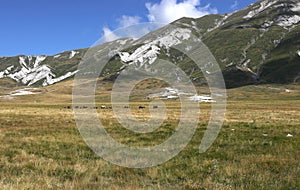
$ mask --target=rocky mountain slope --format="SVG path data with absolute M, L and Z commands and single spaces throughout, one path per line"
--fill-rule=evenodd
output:
M 184 71 L 197 83 L 201 84 L 205 84 L 205 79 L 202 73 L 190 59 L 182 53 L 170 48 L 173 45 L 179 44 L 188 39 L 192 35 L 196 36 L 206 44 L 215 57 L 221 68 L 228 88 L 258 83 L 293 83 L 300 82 L 300 2 L 297 0 L 261 0 L 242 10 L 233 13 L 221 15 L 208 15 L 197 19 L 187 18 L 180 19 L 161 29 L 154 31 L 139 39 L 123 39 L 103 44 L 99 48 L 107 46 L 113 47 L 109 53 L 111 59 L 102 73 L 102 75 L 108 79 L 113 79 L 123 67 L 129 64 L 134 64 L 139 67 L 144 66 L 149 66 L 158 58 L 171 61 L 176 64 Z M 32 56 L 0 57 L 0 78 L 6 79 L 9 78 L 19 85 L 38 86 L 46 86 L 71 78 L 78 72 L 77 66 L 87 50 L 82 49 L 62 53 L 52 56 Z M 120 49 L 120 44 L 126 44 L 131 49 Z
M 40 55 L 42 56 L 27 56 L 23 55 L 12 57 L 0 57 L 0 78 L 8 78 L 12 79 L 17 83 L 30 86 L 34 85 L 37 86 L 45 86 L 53 84 L 59 82 L 68 78 L 74 75 L 77 71 L 77 66 L 81 58 L 84 54 L 85 50 L 77 50 L 75 51 L 65 52 L 52 56 Z
M 210 15 L 197 19 L 182 19 L 176 22 L 190 28 L 198 28 L 197 32 L 204 42 L 210 49 L 216 58 L 222 69 L 227 86 L 231 87 L 255 83 L 288 83 L 299 82 L 300 70 L 300 10 L 300 4 L 298 0 L 263 0 L 251 5 L 245 9 L 226 15 Z M 185 24 L 191 22 L 190 26 Z M 196 26 L 191 26 L 193 22 Z

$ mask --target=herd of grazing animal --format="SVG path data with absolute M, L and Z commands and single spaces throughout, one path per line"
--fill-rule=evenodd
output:
M 88 108 L 95 109 L 112 109 L 112 106 L 100 105 L 102 106 L 95 106 L 91 107 L 85 106 L 66 106 L 63 108 L 68 109 L 90 109 Z M 143 105 L 139 105 L 138 108 L 139 109 L 144 109 L 147 107 Z M 131 108 L 129 107 L 131 106 L 125 106 L 122 108 L 127 109 Z M 156 109 L 159 107 L 155 105 L 151 108 Z

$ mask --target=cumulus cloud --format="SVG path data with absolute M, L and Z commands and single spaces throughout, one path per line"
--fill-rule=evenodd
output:
M 169 23 L 180 18 L 185 17 L 189 17 L 196 18 L 201 17 L 208 14 L 213 14 L 217 13 L 217 9 L 210 8 L 210 5 L 209 5 L 202 7 L 200 5 L 200 0 L 185 0 L 182 2 L 177 2 L 177 0 L 163 0 L 159 3 L 146 3 L 146 7 L 149 13 L 147 14 L 149 21 L 154 22 Z
M 119 20 L 118 18 L 119 26 L 121 27 L 125 27 L 133 25 L 140 23 L 141 19 L 141 17 L 135 16 L 131 16 L 123 15 Z
M 215 14 L 218 12 L 216 8 L 211 8 L 209 4 L 205 6 L 200 6 L 200 0 L 185 0 L 181 2 L 177 2 L 177 0 L 162 0 L 158 3 L 146 3 L 145 5 L 148 11 L 147 16 L 149 22 L 154 22 L 167 24 L 183 17 L 189 17 L 196 18 L 201 17 L 208 14 Z M 122 17 L 116 20 L 119 27 L 126 27 L 137 24 L 141 23 L 142 18 L 138 16 L 133 16 L 123 15 Z M 121 38 L 115 34 L 108 28 L 104 26 L 103 31 L 103 41 L 106 42 L 112 41 Z M 133 32 L 136 33 L 137 31 Z

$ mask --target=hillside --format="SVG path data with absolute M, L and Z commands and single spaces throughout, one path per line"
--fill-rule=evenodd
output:
M 103 44 L 97 47 L 98 51 L 110 46 L 110 60 L 106 67 L 101 74 L 103 76 L 110 80 L 115 79 L 121 69 L 129 65 L 134 64 L 139 67 L 143 66 L 148 67 L 158 59 L 162 59 L 171 61 L 181 68 L 194 82 L 200 85 L 207 84 L 205 78 L 199 68 L 186 56 L 182 53 L 175 50 L 172 46 L 180 44 L 187 40 L 191 34 L 200 38 L 213 54 L 223 73 L 227 88 L 242 86 L 250 84 L 271 83 L 287 84 L 300 82 L 300 28 L 299 24 L 300 20 L 300 3 L 296 0 L 261 0 L 242 10 L 233 13 L 221 15 L 208 15 L 197 19 L 187 18 L 180 19 L 139 39 L 123 39 Z M 39 86 L 45 86 L 57 83 L 64 80 L 72 78 L 78 71 L 77 66 L 87 50 L 88 49 L 82 49 L 64 52 L 53 56 L 27 56 L 23 55 L 12 57 L 0 57 L 0 80 L 9 78 L 16 82 L 16 85 Z M 124 50 L 119 47 L 126 47 Z

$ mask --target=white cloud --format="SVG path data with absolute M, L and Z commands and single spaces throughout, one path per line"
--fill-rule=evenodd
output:
M 155 4 L 150 3 L 146 3 L 146 7 L 148 10 L 148 17 L 149 21 L 154 22 L 169 23 L 180 18 L 184 17 L 188 17 L 197 18 L 208 14 L 217 13 L 217 10 L 215 9 L 210 8 L 210 5 L 204 6 L 205 7 L 200 7 L 200 0 L 185 0 L 182 2 L 178 2 L 177 4 L 177 0 L 163 0 L 159 3 L 155 3 Z
M 229 7 L 232 9 L 237 9 L 238 7 L 238 0 L 233 1 L 235 2 Z
M 103 40 L 101 41 L 106 42 L 108 42 L 113 41 L 119 38 L 121 38 L 112 32 L 114 31 L 112 31 L 108 28 L 107 27 L 103 27 Z
M 160 3 L 146 3 L 145 5 L 148 11 L 147 16 L 149 22 L 155 22 L 167 24 L 183 17 L 187 17 L 198 18 L 208 14 L 215 14 L 218 12 L 216 8 L 211 8 L 209 4 L 203 7 L 200 6 L 200 0 L 185 0 L 182 2 L 177 2 L 177 0 L 161 0 Z M 138 16 L 132 16 L 124 15 L 117 20 L 119 27 L 126 27 L 137 24 L 141 23 L 142 18 Z M 115 40 L 121 37 L 112 32 L 109 28 L 105 27 L 103 29 L 103 42 L 107 42 Z M 138 31 L 132 32 L 133 33 L 141 33 Z M 145 30 L 149 30 L 147 27 Z M 140 29 L 143 31 L 143 28 Z M 137 36 L 139 35 L 134 35 Z
M 121 27 L 125 27 L 133 25 L 140 23 L 141 19 L 141 17 L 135 16 L 131 16 L 123 15 L 119 20 L 118 18 L 120 28 Z

